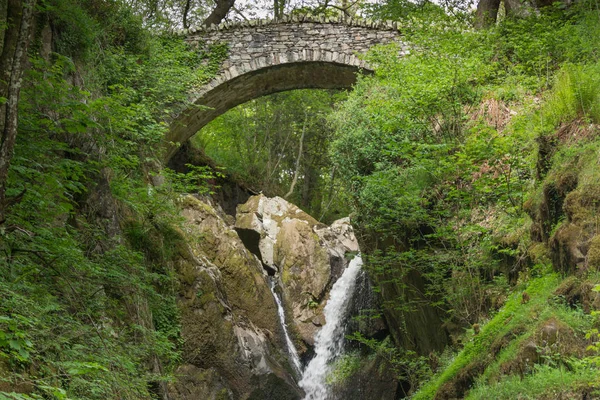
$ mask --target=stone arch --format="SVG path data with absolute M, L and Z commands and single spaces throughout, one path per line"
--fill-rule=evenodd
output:
M 205 30 L 192 30 L 184 33 L 187 41 L 202 50 L 216 44 L 225 43 L 229 49 L 228 55 L 214 79 L 189 96 L 195 106 L 183 111 L 172 122 L 166 138 L 167 143 L 184 143 L 212 120 L 232 108 L 255 98 L 283 91 L 298 89 L 349 89 L 356 81 L 356 72 L 363 71 L 370 72 L 372 68 L 359 56 L 376 44 L 400 41 L 397 26 L 392 23 L 379 23 L 363 20 L 354 20 L 296 17 L 277 21 L 254 21 L 238 24 L 225 24 Z M 176 145 L 168 144 L 166 157 L 167 161 L 177 152 Z

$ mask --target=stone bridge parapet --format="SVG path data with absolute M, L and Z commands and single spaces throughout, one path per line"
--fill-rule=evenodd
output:
M 397 24 L 390 21 L 381 22 L 359 19 L 313 17 L 298 15 L 277 20 L 256 20 L 232 23 L 225 23 L 207 28 L 194 28 L 177 32 L 184 35 L 186 41 L 202 51 L 208 51 L 213 45 L 223 44 L 227 46 L 228 53 L 214 79 L 190 93 L 190 100 L 197 106 L 180 114 L 171 125 L 166 141 L 183 143 L 210 121 L 233 107 L 258 97 L 287 90 L 310 88 L 331 89 L 348 89 L 356 82 L 356 72 L 372 70 L 361 56 L 377 44 L 399 43 L 401 55 L 407 51 L 406 45 L 402 43 Z M 167 154 L 167 160 L 177 151 L 172 145 Z

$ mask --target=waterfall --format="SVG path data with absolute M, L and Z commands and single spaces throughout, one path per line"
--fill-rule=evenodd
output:
M 315 337 L 315 355 L 304 371 L 299 385 L 306 393 L 304 400 L 325 400 L 329 397 L 325 379 L 331 368 L 331 364 L 341 353 L 343 349 L 344 333 L 344 323 L 346 319 L 349 304 L 353 294 L 357 277 L 362 265 L 362 258 L 358 254 L 350 263 L 342 275 L 335 283 L 330 292 L 330 297 L 324 309 L 326 323 Z
M 293 365 L 298 373 L 302 373 L 302 368 L 299 356 L 294 344 L 289 335 L 285 318 L 285 314 L 282 302 L 275 290 L 275 280 L 274 278 L 270 280 L 270 288 L 276 302 L 278 309 L 278 313 L 280 321 L 284 334 L 289 355 L 293 364 Z

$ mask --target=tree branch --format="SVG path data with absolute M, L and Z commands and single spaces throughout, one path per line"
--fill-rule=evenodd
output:
M 231 9 L 234 11 L 241 17 L 246 21 L 250 21 L 249 20 L 239 9 L 234 6 L 233 5 Z
M 212 25 L 218 25 L 226 16 L 233 7 L 236 0 L 216 0 L 216 5 L 211 13 L 204 22 L 204 25 L 208 27 Z

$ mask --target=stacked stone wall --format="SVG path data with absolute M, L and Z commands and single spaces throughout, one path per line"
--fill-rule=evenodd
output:
M 341 18 L 311 18 L 307 16 L 299 16 L 278 21 L 261 20 L 236 23 L 226 23 L 206 29 L 200 28 L 187 30 L 186 41 L 204 51 L 217 44 L 228 44 L 229 56 L 223 63 L 217 77 L 205 87 L 200 90 L 199 94 L 213 88 L 221 83 L 253 70 L 281 64 L 300 62 L 325 62 L 342 64 L 370 70 L 369 66 L 359 55 L 364 54 L 375 45 L 399 42 L 400 36 L 397 25 L 392 22 L 375 22 L 367 20 L 348 20 Z M 400 52 L 406 52 L 406 47 L 402 46 Z
M 356 82 L 356 73 L 360 71 L 371 71 L 372 67 L 361 56 L 375 45 L 395 43 L 399 45 L 399 57 L 409 51 L 403 42 L 396 23 L 338 18 L 317 18 L 306 16 L 294 16 L 275 21 L 257 20 L 235 23 L 227 23 L 207 28 L 196 28 L 177 32 L 200 51 L 207 51 L 214 45 L 226 45 L 228 50 L 227 56 L 214 79 L 190 92 L 190 101 L 198 106 L 182 111 L 172 122 L 165 142 L 183 143 L 210 121 L 230 109 L 251 99 L 282 91 L 309 88 L 332 89 L 348 89 Z M 170 159 L 177 150 L 176 146 L 168 145 L 166 158 Z

